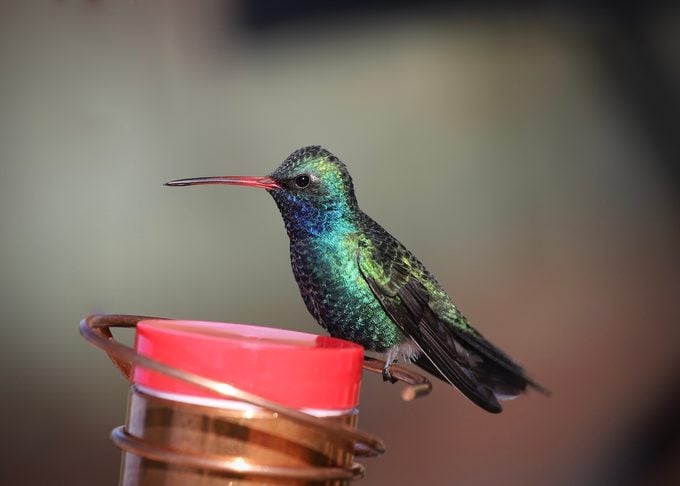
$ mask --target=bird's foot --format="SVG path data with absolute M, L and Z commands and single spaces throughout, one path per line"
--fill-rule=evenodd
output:
M 397 378 L 393 377 L 390 371 L 390 365 L 386 364 L 383 368 L 382 373 L 383 381 L 385 382 L 389 381 L 393 384 L 397 382 L 398 380 Z

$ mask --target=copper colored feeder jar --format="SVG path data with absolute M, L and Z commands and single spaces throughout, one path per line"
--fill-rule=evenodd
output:
M 124 451 L 120 484 L 125 486 L 186 485 L 198 486 L 259 485 L 345 484 L 364 473 L 360 465 L 353 466 L 354 443 L 346 440 L 336 440 L 323 429 L 303 423 L 274 411 L 235 399 L 230 399 L 138 365 L 133 371 L 126 425 L 113 431 L 114 442 Z M 138 322 L 134 348 L 141 355 L 189 372 L 231 384 L 240 389 L 317 417 L 324 422 L 356 427 L 358 396 L 364 351 L 357 345 L 332 338 L 276 329 L 234 324 L 157 320 Z

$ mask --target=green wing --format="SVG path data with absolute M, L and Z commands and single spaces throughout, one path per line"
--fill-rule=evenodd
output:
M 456 308 L 434 279 L 416 259 L 401 244 L 377 245 L 369 237 L 360 241 L 357 258 L 359 268 L 363 277 L 388 314 L 404 333 L 412 338 L 424 355 L 415 364 L 453 385 L 475 403 L 489 412 L 497 413 L 503 410 L 497 398 L 513 397 L 525 390 L 527 383 L 543 391 L 541 387 L 527 378 L 522 369 L 469 325 L 468 321 Z

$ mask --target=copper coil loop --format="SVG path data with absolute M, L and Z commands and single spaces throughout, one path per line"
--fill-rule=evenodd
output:
M 127 380 L 131 381 L 133 366 L 140 366 L 199 387 L 229 399 L 247 403 L 314 430 L 315 433 L 322 434 L 330 441 L 347 444 L 357 457 L 374 457 L 385 453 L 385 444 L 381 439 L 341 422 L 325 420 L 302 411 L 286 407 L 225 383 L 169 366 L 139 354 L 134 349 L 115 340 L 111 328 L 135 328 L 138 322 L 149 319 L 166 319 L 158 317 L 114 314 L 102 315 L 89 315 L 80 322 L 79 331 L 88 342 L 105 351 Z M 253 464 L 240 457 L 212 454 L 195 454 L 171 449 L 145 440 L 129 433 L 122 425 L 112 431 L 112 438 L 115 444 L 125 451 L 149 459 L 179 466 L 243 475 L 305 481 L 346 481 L 362 477 L 364 473 L 364 467 L 356 463 L 344 467 L 287 467 Z M 392 366 L 390 370 L 394 380 L 403 382 L 402 399 L 409 400 L 427 395 L 431 389 L 431 384 L 427 378 L 399 366 Z M 380 374 L 385 362 L 366 357 L 363 368 Z
M 120 448 L 141 457 L 157 461 L 190 468 L 195 468 L 227 473 L 234 473 L 256 477 L 274 477 L 278 479 L 306 481 L 325 481 L 352 480 L 362 478 L 365 471 L 362 465 L 355 463 L 346 468 L 332 467 L 286 467 L 255 464 L 245 461 L 240 457 L 233 457 L 221 455 L 193 454 L 184 451 L 180 452 L 172 449 L 159 446 L 138 438 L 128 433 L 122 425 L 113 430 L 111 435 L 114 443 Z

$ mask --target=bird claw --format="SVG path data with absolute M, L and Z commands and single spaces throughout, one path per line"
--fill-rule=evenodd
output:
M 390 371 L 389 366 L 385 366 L 382 371 L 382 377 L 384 382 L 390 381 L 393 384 L 400 380 L 396 379 L 398 378 L 393 377 Z

